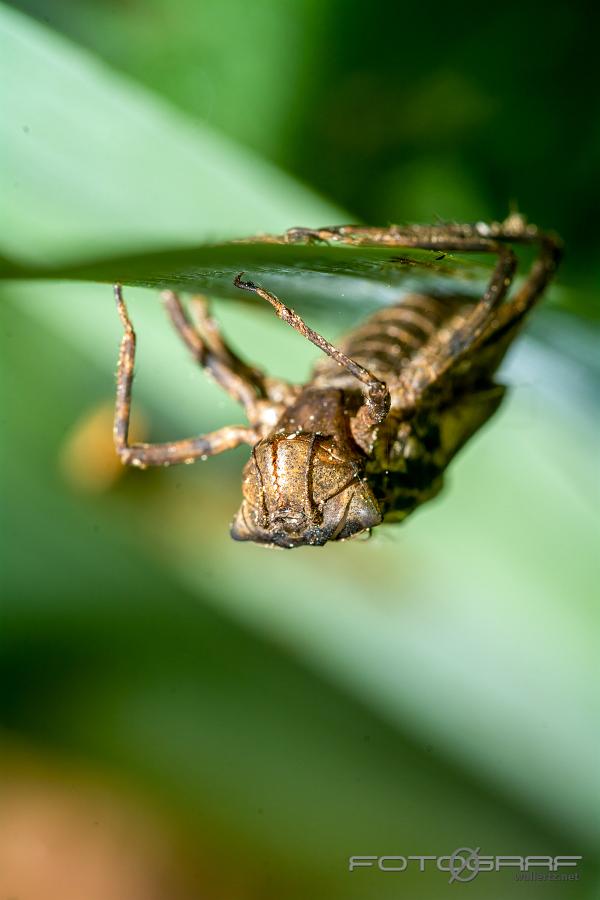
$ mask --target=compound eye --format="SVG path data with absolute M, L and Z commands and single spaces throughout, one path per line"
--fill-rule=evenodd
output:
M 379 506 L 370 488 L 359 480 L 355 480 L 350 485 L 328 501 L 325 508 L 325 520 L 330 526 L 329 540 L 342 540 L 369 529 L 381 523 L 382 517 Z

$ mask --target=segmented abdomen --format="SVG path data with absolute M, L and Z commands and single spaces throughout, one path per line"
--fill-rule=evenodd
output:
M 400 303 L 380 309 L 341 341 L 339 345 L 343 352 L 379 378 L 389 383 L 395 381 L 405 363 L 420 352 L 446 322 L 464 310 L 465 298 L 436 297 L 420 294 L 407 294 Z M 344 386 L 351 384 L 346 373 L 332 359 L 322 359 L 315 368 L 315 379 L 317 383 Z

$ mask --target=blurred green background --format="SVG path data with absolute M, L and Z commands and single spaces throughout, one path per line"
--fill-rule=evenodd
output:
M 0 886 L 7 897 L 165 898 L 437 898 L 454 889 L 479 897 L 597 897 L 598 791 L 598 366 L 598 233 L 600 124 L 593 11 L 584 4 L 504 7 L 346 3 L 134 0 L 31 2 L 0 7 L 2 203 L 0 253 L 9 260 L 47 265 L 340 221 L 394 222 L 502 218 L 513 205 L 566 240 L 567 254 L 556 285 L 513 350 L 502 375 L 514 387 L 502 411 L 456 460 L 442 495 L 403 525 L 379 528 L 370 541 L 283 553 L 232 543 L 227 526 L 239 502 L 243 450 L 177 470 L 120 473 L 111 451 L 110 418 L 119 327 L 108 286 L 66 282 L 6 281 L 2 286 L 2 762 L 9 789 L 0 817 Z M 241 418 L 236 407 L 194 368 L 165 322 L 154 293 L 132 288 L 126 292 L 140 340 L 136 394 L 140 431 L 158 440 L 201 432 Z M 516 884 L 508 871 L 456 888 L 438 871 L 347 871 L 350 854 L 444 854 L 466 845 L 487 854 L 581 854 L 581 879 L 558 885 Z M 227 335 L 244 356 L 287 378 L 304 379 L 317 352 L 258 306 L 223 298 L 213 305 Z M 341 301 L 344 284 L 332 278 L 331 303 L 310 319 L 333 337 L 358 315 Z

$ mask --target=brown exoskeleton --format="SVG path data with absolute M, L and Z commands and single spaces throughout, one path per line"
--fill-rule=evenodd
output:
M 513 215 L 503 223 L 376 228 L 346 225 L 316 230 L 293 228 L 277 241 L 291 242 L 323 241 L 342 244 L 496 253 L 498 260 L 484 295 L 475 304 L 465 296 L 443 297 L 413 293 L 372 315 L 337 348 L 307 326 L 299 316 L 269 291 L 238 274 L 235 285 L 271 303 L 279 317 L 327 354 L 303 387 L 270 378 L 241 361 L 225 344 L 203 301 L 195 300 L 196 324 L 192 324 L 175 292 L 163 291 L 162 298 L 171 320 L 195 358 L 245 410 L 250 425 L 232 425 L 198 437 L 162 444 L 128 444 L 128 431 L 136 338 L 118 284 L 114 290 L 125 333 L 120 348 L 114 439 L 122 463 L 141 467 L 189 462 L 247 443 L 253 448 L 243 474 L 243 501 L 231 527 L 232 538 L 289 548 L 349 538 L 385 521 L 399 521 L 439 491 L 446 466 L 466 441 L 494 414 L 506 390 L 492 378 L 524 319 L 550 281 L 560 257 L 560 241 Z M 537 244 L 540 251 L 525 280 L 505 303 L 517 264 L 510 243 Z

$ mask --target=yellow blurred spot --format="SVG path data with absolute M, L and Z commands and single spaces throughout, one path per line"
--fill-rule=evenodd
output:
M 58 463 L 64 478 L 74 490 L 84 493 L 100 493 L 109 490 L 122 476 L 125 469 L 115 451 L 113 441 L 113 425 L 114 407 L 112 403 L 104 402 L 85 413 L 75 424 L 66 437 L 60 450 Z M 138 413 L 133 413 L 129 437 L 133 441 L 140 441 L 145 438 L 147 430 L 145 417 Z
M 77 766 L 72 760 L 47 757 L 32 750 L 5 742 L 0 751 L 0 765 L 3 773 L 2 798 L 0 805 L 0 899 L 5 900 L 200 900 L 247 900 L 258 897 L 268 900 L 286 895 L 287 891 L 275 882 L 272 893 L 261 889 L 261 875 L 248 863 L 231 865 L 231 848 L 225 845 L 216 854 L 214 839 L 200 828 L 184 840 L 180 824 L 168 807 L 154 808 L 151 796 L 144 797 L 122 780 L 114 784 L 107 775 Z

